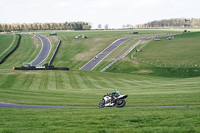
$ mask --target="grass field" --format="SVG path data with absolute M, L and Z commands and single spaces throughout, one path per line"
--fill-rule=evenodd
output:
M 116 89 L 120 90 L 124 94 L 129 94 L 127 106 L 140 106 L 163 105 L 194 105 L 200 103 L 200 92 L 199 88 L 200 82 L 200 77 L 192 78 L 181 79 L 175 78 L 162 78 L 158 77 L 134 75 L 126 74 L 104 73 L 98 72 L 76 71 L 71 71 L 67 72 L 63 71 L 12 71 L 14 72 L 6 71 L 2 71 L 0 77 L 0 93 L 1 101 L 4 102 L 25 104 L 42 105 L 83 106 L 91 106 L 96 107 L 104 94 L 109 93 Z
M 2 60 L 5 56 L 5 54 L 6 56 L 8 52 L 9 53 L 16 45 L 18 39 L 18 35 L 16 38 L 16 40 L 15 37 L 15 35 L 11 34 L 0 34 L 0 60 Z M 11 45 L 14 40 L 14 38 L 16 41 L 15 42 L 12 46 L 12 47 L 9 48 L 11 49 L 8 49 L 10 45 Z M 7 50 L 7 52 L 4 51 Z
M 11 34 L 0 34 L 0 53 L 1 53 L 7 49 L 12 42 L 14 38 L 15 37 Z
M 54 62 L 54 66 L 69 67 L 71 71 L 24 71 L 0 70 L 0 102 L 16 103 L 20 104 L 35 105 L 85 106 L 90 107 L 96 107 L 104 94 L 112 92 L 114 89 L 118 89 L 121 93 L 128 95 L 126 107 L 134 106 L 191 105 L 199 105 L 200 101 L 200 78 L 198 75 L 199 69 L 187 68 L 192 70 L 184 73 L 178 68 L 167 67 L 174 71 L 166 75 L 162 67 L 156 67 L 147 63 L 143 63 L 137 60 L 131 59 L 132 52 L 125 58 L 118 62 L 106 72 L 99 72 L 104 66 L 127 50 L 127 49 L 138 40 L 131 40 L 126 42 L 106 58 L 100 65 L 96 67 L 94 71 L 83 71 L 77 70 L 83 65 L 110 44 L 117 39 L 128 36 L 133 36 L 127 31 L 71 31 L 67 32 L 58 32 L 57 38 L 50 38 L 55 47 L 58 38 L 63 41 Z M 200 114 L 199 107 L 185 107 L 181 108 L 108 108 L 100 109 L 96 108 L 86 109 L 8 109 L 0 108 L 0 132 L 189 132 L 200 132 L 199 126 Z M 37 55 L 40 51 L 42 45 L 35 45 L 41 42 L 33 36 L 22 34 L 22 38 L 20 46 L 8 59 L 4 64 L 0 65 L 0 69 L 8 69 L 14 66 L 21 66 L 23 62 L 31 62 Z M 167 51 L 165 47 L 169 45 L 174 46 L 163 39 L 164 45 L 146 41 L 142 43 L 143 48 L 143 52 L 139 53 L 141 55 L 136 55 L 138 59 L 146 57 L 149 61 L 149 57 L 141 54 L 149 54 L 151 49 L 156 48 L 154 45 L 162 47 Z M 139 30 L 139 35 L 151 35 L 180 32 L 180 30 Z M 87 36 L 87 39 L 80 39 L 76 40 L 74 36 L 83 34 Z M 174 38 L 171 42 L 180 41 L 186 37 L 179 36 Z M 169 74 L 176 72 L 179 73 L 175 76 Z M 151 72 L 160 69 L 157 74 Z M 159 60 L 165 62 L 164 56 Z M 189 51 L 188 54 L 194 54 L 199 55 Z M 193 33 L 191 37 L 186 36 L 193 39 Z M 44 35 L 50 34 L 45 32 Z M 194 40 L 198 39 L 194 37 Z M 182 74 L 185 76 L 180 76 Z
M 199 55 L 200 57 L 200 52 L 198 51 L 200 48 L 200 40 L 199 35 L 200 37 L 200 32 L 195 32 L 191 33 L 183 34 L 175 36 L 174 35 L 174 39 L 170 40 L 170 41 L 165 38 L 161 38 L 161 41 L 152 41 L 145 47 L 144 48 L 142 53 L 139 53 L 134 56 L 139 59 L 144 59 L 149 61 L 150 62 L 156 62 L 161 64 L 174 65 L 194 65 L 196 64 L 200 66 L 200 60 Z
M 99 109 L 0 109 L 0 132 L 6 132 L 4 133 L 15 132 L 36 132 L 40 133 L 49 132 L 79 132 L 86 133 L 90 132 L 95 133 L 103 133 L 107 132 L 110 133 L 114 132 L 121 133 L 131 133 L 144 132 L 153 133 L 157 132 L 162 133 L 192 133 L 190 132 L 197 133 L 200 131 L 199 123 L 200 125 L 200 118 L 199 107 L 192 107 L 188 108 L 157 108 L 149 109 L 151 108 L 139 109 L 124 108 L 120 109 L 115 108 Z
M 8 58 L 7 59 L 4 63 L 0 65 L 0 69 L 12 69 L 14 67 L 19 67 L 23 65 L 23 62 L 25 62 L 29 63 L 35 59 L 39 53 L 42 46 L 43 45 L 38 45 L 39 42 L 39 44 L 41 43 L 39 39 L 33 36 L 24 34 L 21 34 L 21 42 L 17 50 Z
M 135 50 L 139 48 L 137 48 L 125 58 L 124 59 L 119 61 L 113 66 L 109 69 L 106 71 L 113 72 L 126 73 L 139 74 L 143 74 L 160 76 L 173 77 L 187 77 L 198 76 L 200 75 L 200 71 L 199 67 L 200 67 L 199 61 L 200 63 L 199 57 L 200 55 L 198 49 L 200 48 L 199 41 L 199 37 L 200 33 L 199 32 L 195 32 L 193 33 L 183 34 L 175 36 L 174 35 L 174 39 L 170 40 L 166 40 L 166 37 L 161 38 L 160 37 L 161 41 L 155 41 L 147 42 L 147 44 L 142 44 L 137 47 L 143 47 L 141 52 L 136 53 Z
M 96 55 L 109 45 L 116 40 L 120 38 L 131 36 L 133 36 L 133 34 L 129 34 L 130 31 L 126 31 L 123 30 L 119 31 L 77 31 L 61 32 L 57 32 L 57 36 L 59 40 L 63 40 L 59 50 L 58 54 L 57 54 L 54 62 L 52 63 L 56 66 L 61 67 L 68 67 L 72 70 L 77 70 L 81 67 Z M 181 32 L 178 30 L 138 30 L 139 34 L 137 35 L 152 35 L 170 33 L 174 33 Z M 75 36 L 80 35 L 82 35 L 83 33 L 86 37 L 87 35 L 87 39 L 75 39 Z M 43 33 L 41 34 L 47 35 L 50 33 Z

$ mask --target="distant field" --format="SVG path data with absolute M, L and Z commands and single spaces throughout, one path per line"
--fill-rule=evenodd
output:
M 129 34 L 136 30 L 133 30 L 129 31 L 123 30 L 120 31 L 75 31 L 61 32 L 57 32 L 57 36 L 62 42 L 61 46 L 53 64 L 56 66 L 63 67 L 69 67 L 70 69 L 77 70 L 81 67 L 96 55 L 109 45 L 116 40 L 120 38 L 131 36 L 136 36 L 132 34 Z M 153 35 L 169 33 L 174 33 L 181 32 L 178 30 L 137 30 L 140 33 L 137 35 Z M 86 39 L 75 39 L 75 36 L 81 35 L 82 37 L 83 33 L 88 38 Z M 48 35 L 49 35 L 49 31 L 48 33 L 43 33 L 41 34 Z
M 200 45 L 200 32 L 195 32 L 191 33 L 183 34 L 176 36 L 174 36 L 174 39 L 170 40 L 170 41 L 165 38 L 161 38 L 161 41 L 152 41 L 145 47 L 144 48 L 142 52 L 140 53 L 135 54 L 135 57 L 139 59 L 144 59 L 150 62 L 156 62 L 161 64 L 174 65 L 178 66 L 179 65 L 194 65 L 196 64 L 200 66 L 200 51 L 199 53 Z

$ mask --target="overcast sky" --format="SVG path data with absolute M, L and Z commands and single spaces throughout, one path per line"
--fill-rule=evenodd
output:
M 150 21 L 157 20 L 173 18 L 199 18 L 200 12 L 200 0 L 0 0 L 0 23 L 28 23 L 43 22 L 41 23 L 50 22 L 64 22 L 83 21 L 91 23 L 93 28 L 96 28 L 99 23 L 103 25 L 108 24 L 110 28 L 118 28 L 125 24 L 131 24 L 133 25 L 145 23 Z

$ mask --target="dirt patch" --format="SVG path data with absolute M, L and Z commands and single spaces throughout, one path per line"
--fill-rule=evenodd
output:
M 82 53 L 77 54 L 73 59 L 73 60 L 77 60 L 81 61 L 79 60 L 85 61 L 89 60 L 97 55 L 100 51 L 101 48 L 103 50 L 105 46 L 105 44 L 100 42 L 102 41 L 101 40 L 104 38 L 98 38 L 93 41 L 89 43 L 86 43 L 85 46 L 90 48 L 89 50 Z M 94 46 L 91 46 L 92 45 Z
M 49 40 L 53 43 L 57 43 L 59 40 L 57 36 L 48 36 Z
M 38 74 L 38 72 L 24 72 L 24 74 Z
M 131 73 L 144 74 L 149 74 L 154 72 L 151 70 L 138 70 L 140 71 L 135 71 Z
M 37 49 L 39 47 L 41 43 L 40 39 L 36 38 L 38 37 L 32 36 L 32 38 L 34 42 L 34 44 L 36 47 Z
M 139 64 L 139 62 L 131 59 L 128 57 L 124 57 L 126 58 L 122 58 L 122 61 L 126 61 L 131 62 L 134 66 L 138 66 Z

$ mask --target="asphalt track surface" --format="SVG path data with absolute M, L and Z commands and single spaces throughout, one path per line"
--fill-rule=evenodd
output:
M 82 67 L 81 66 L 80 70 L 89 70 L 89 71 L 91 70 L 97 65 L 107 56 L 115 49 L 122 44 L 127 41 L 131 39 L 135 39 L 147 37 L 148 36 L 137 36 L 133 37 L 128 37 L 119 39 L 114 42 L 106 48 L 96 56 L 87 63 Z M 96 57 L 98 58 L 95 58 Z
M 32 66 L 36 66 L 40 64 L 42 62 L 47 58 L 49 54 L 51 49 L 51 45 L 50 41 L 46 37 L 39 34 L 35 34 L 35 36 L 37 36 L 42 42 L 42 48 L 38 56 L 30 63 Z
M 99 108 L 97 107 L 89 107 L 73 106 L 51 106 L 35 105 L 22 105 L 18 104 L 4 103 L 0 103 L 0 108 L 23 108 L 38 109 L 49 109 L 64 108 Z M 174 108 L 189 107 L 200 107 L 200 105 L 183 105 L 181 106 L 143 106 L 127 107 L 123 107 L 126 108 Z

